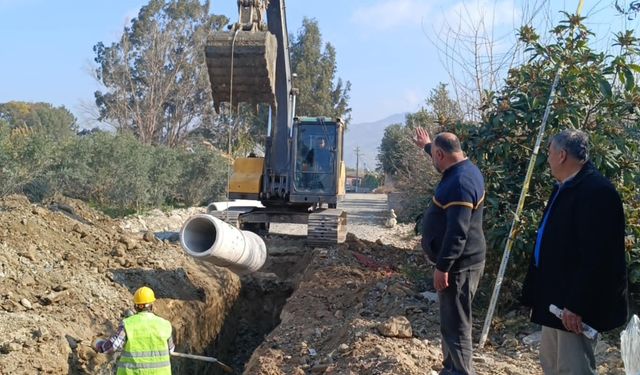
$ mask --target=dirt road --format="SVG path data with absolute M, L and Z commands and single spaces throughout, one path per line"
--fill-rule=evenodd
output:
M 366 225 L 383 226 L 387 211 L 387 198 L 386 194 L 370 194 L 348 193 L 343 201 L 339 204 L 339 208 L 346 210 L 348 212 L 349 224 L 356 225 Z
M 407 224 L 399 225 L 392 229 L 386 228 L 384 225 L 388 213 L 387 198 L 386 194 L 374 194 L 348 193 L 343 201 L 338 204 L 338 208 L 343 209 L 347 211 L 347 231 L 359 238 L 371 241 L 381 241 L 387 244 L 403 248 L 411 248 L 415 246 L 416 242 L 410 234 L 413 229 L 413 225 Z M 277 234 L 297 235 L 302 236 L 306 235 L 306 225 L 296 224 L 271 223 L 270 233 Z

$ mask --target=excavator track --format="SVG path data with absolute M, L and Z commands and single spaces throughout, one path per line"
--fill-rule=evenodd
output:
M 208 37 L 205 52 L 214 105 L 219 113 L 220 103 L 232 101 L 234 105 L 242 102 L 275 104 L 275 79 L 277 44 L 277 39 L 273 34 L 267 31 L 240 31 L 234 32 L 214 32 Z M 233 80 L 231 76 L 233 71 Z
M 308 222 L 307 239 L 308 243 L 316 245 L 329 245 L 342 243 L 346 240 L 347 228 L 347 212 L 339 209 L 324 209 L 310 214 L 308 218 Z

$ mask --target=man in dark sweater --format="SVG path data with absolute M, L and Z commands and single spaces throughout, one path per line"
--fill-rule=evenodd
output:
M 588 136 L 580 130 L 564 130 L 552 138 L 549 146 L 548 161 L 553 176 L 557 181 L 542 217 L 533 254 L 523 287 L 522 303 L 532 308 L 531 321 L 543 326 L 540 350 L 540 360 L 544 374 L 596 374 L 594 350 L 597 339 L 590 339 L 582 335 L 582 322 L 587 324 L 599 331 L 607 331 L 623 325 L 626 321 L 628 312 L 627 297 L 627 271 L 625 257 L 625 222 L 622 202 L 614 186 L 596 170 L 592 163 L 588 161 Z M 548 310 L 551 303 L 564 311 L 560 320 Z
M 429 154 L 437 171 L 442 174 L 442 179 L 437 187 L 431 203 L 423 215 L 422 224 L 422 246 L 428 257 L 435 264 L 434 277 L 434 285 L 439 297 L 443 358 L 443 369 L 440 374 L 452 375 L 465 374 L 475 374 L 472 361 L 472 313 L 471 306 L 484 266 L 486 247 L 482 226 L 484 192 L 484 182 L 482 174 L 476 166 L 465 157 L 458 139 L 453 133 L 439 133 L 431 143 L 428 131 L 419 127 L 416 131 L 415 143 Z

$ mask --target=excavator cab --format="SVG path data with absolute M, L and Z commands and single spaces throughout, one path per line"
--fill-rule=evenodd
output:
M 290 202 L 328 203 L 331 208 L 336 205 L 337 199 L 344 195 L 344 170 L 342 141 L 344 125 L 340 119 L 335 120 L 323 117 L 303 117 L 294 119 L 293 150 L 293 185 L 291 189 Z

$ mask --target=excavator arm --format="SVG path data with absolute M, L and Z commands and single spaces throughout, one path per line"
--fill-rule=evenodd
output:
M 272 125 L 267 138 L 263 184 L 263 192 L 268 198 L 288 195 L 290 183 L 291 146 L 290 140 L 293 118 L 294 97 L 292 93 L 291 72 L 288 45 L 289 46 L 284 0 L 238 0 L 239 20 L 230 30 L 211 33 L 207 42 L 205 54 L 215 107 L 218 112 L 220 103 L 225 102 L 235 105 L 244 102 L 255 104 L 267 103 L 273 108 L 270 121 Z M 267 24 L 264 23 L 266 13 Z
M 239 21 L 234 26 L 234 28 L 240 28 L 246 31 L 266 31 L 265 13 L 269 2 L 268 0 L 238 0 Z
M 268 223 L 282 218 L 308 224 L 308 241 L 319 243 L 330 243 L 343 242 L 346 234 L 346 213 L 335 208 L 340 194 L 339 180 L 343 169 L 342 154 L 342 135 L 343 127 L 340 120 L 317 117 L 294 123 L 295 101 L 289 55 L 289 44 L 284 0 L 237 0 L 239 20 L 226 31 L 212 32 L 207 41 L 205 54 L 215 107 L 218 113 L 222 102 L 230 103 L 230 109 L 242 102 L 255 104 L 266 103 L 271 107 L 270 123 L 265 145 L 265 155 L 261 171 L 256 166 L 256 160 L 249 162 L 236 160 L 232 182 L 238 182 L 237 186 L 230 184 L 230 196 L 247 198 L 256 195 L 256 186 L 261 186 L 257 195 L 267 210 L 239 213 L 233 218 L 234 224 L 244 224 Z M 324 184 L 317 184 L 318 189 L 308 184 L 301 188 L 298 184 L 304 184 L 310 174 L 298 176 L 297 167 L 302 140 L 317 139 L 311 135 L 317 130 L 321 131 L 327 141 L 333 140 L 333 163 L 323 172 Z M 332 208 L 324 209 L 322 204 L 326 204 Z M 308 130 L 304 137 L 300 132 Z M 261 177 L 256 179 L 257 173 L 261 173 Z M 328 128 L 334 129 L 329 135 Z

